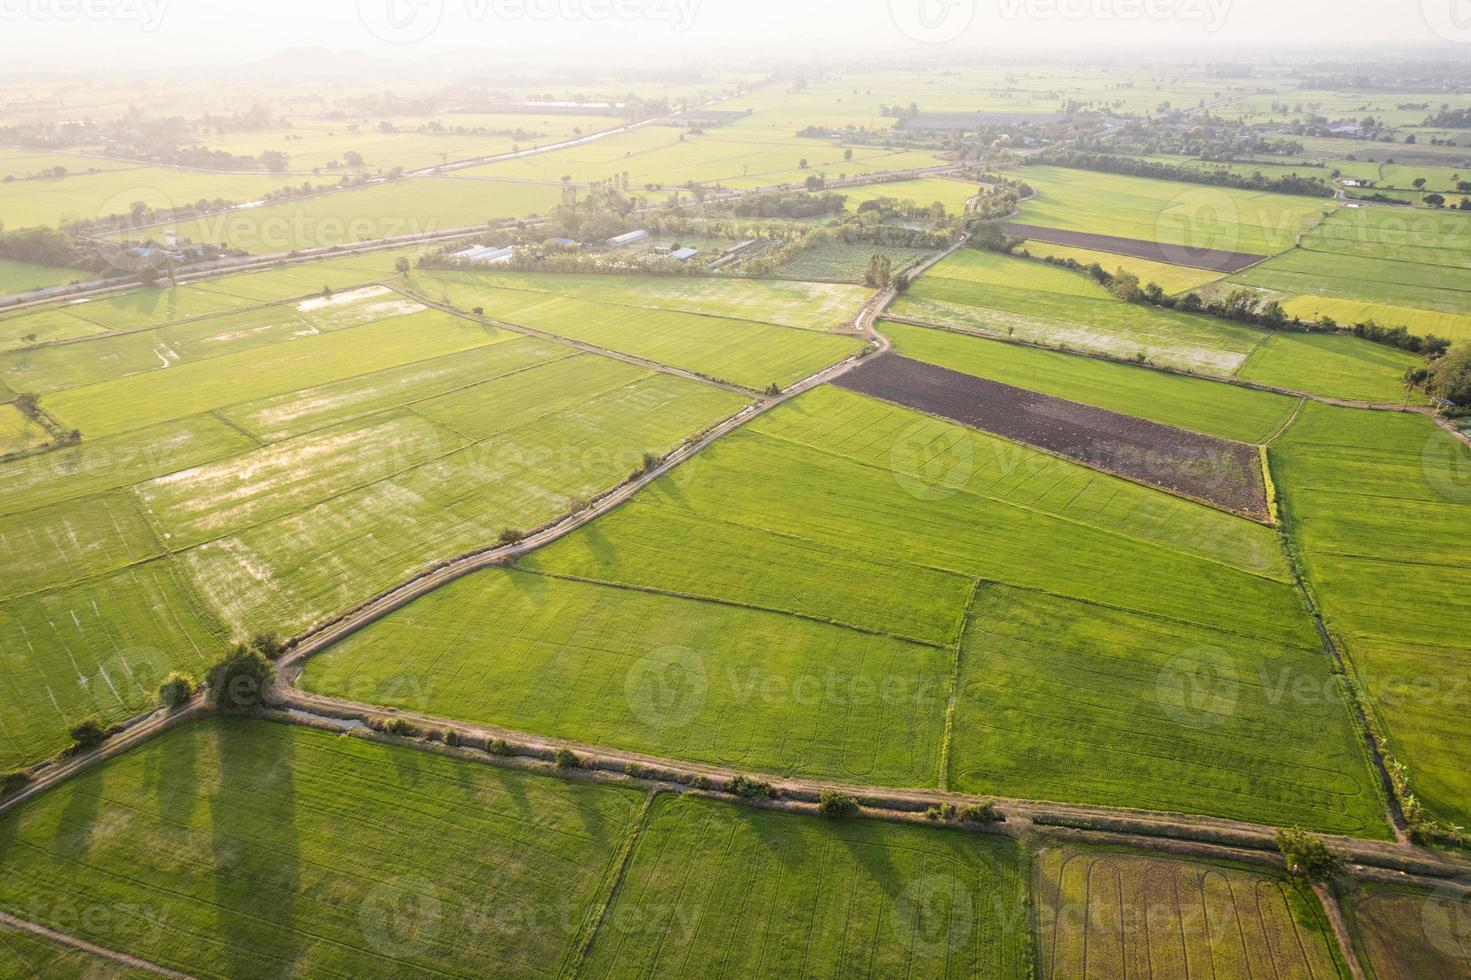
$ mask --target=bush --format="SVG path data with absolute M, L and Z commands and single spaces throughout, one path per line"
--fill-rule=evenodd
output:
M 738 775 L 726 783 L 725 790 L 731 794 L 750 799 L 770 799 L 776 797 L 776 791 L 770 783 L 758 780 L 742 775 Z
M 978 823 L 991 823 L 1004 821 L 1004 816 L 992 802 L 974 803 L 963 805 L 959 810 L 959 817 L 963 822 Z
M 197 684 L 194 678 L 187 673 L 179 672 L 172 672 L 161 682 L 159 689 L 159 700 L 164 707 L 174 709 L 185 703 L 192 697 Z
M 83 720 L 72 727 L 69 731 L 70 736 L 74 741 L 70 751 L 77 752 L 84 751 L 101 744 L 108 736 L 108 731 L 100 719 L 94 716 Z
M 822 816 L 835 819 L 849 818 L 857 815 L 859 811 L 859 802 L 854 796 L 829 789 L 823 789 L 820 795 L 818 811 Z
M 257 650 L 241 645 L 211 667 L 206 677 L 208 702 L 219 710 L 241 712 L 252 711 L 264 703 L 266 694 L 275 678 L 275 671 L 269 660 Z
M 251 640 L 249 646 L 273 662 L 286 652 L 286 645 L 275 633 L 267 632 L 257 632 Z
M 461 745 L 461 737 L 458 731 L 451 729 L 446 729 L 443 734 L 443 741 L 445 745 L 452 747 L 457 747 Z
M 564 747 L 556 750 L 554 760 L 557 767 L 563 769 L 578 768 L 580 765 L 580 759 L 569 749 Z
M 1312 882 L 1326 881 L 1341 875 L 1344 869 L 1344 857 L 1326 846 L 1320 839 L 1298 828 L 1278 830 L 1277 835 L 1277 844 L 1290 872 Z
M 525 535 L 521 530 L 514 528 L 505 528 L 500 533 L 498 537 L 498 543 L 501 545 L 510 545 L 518 543 L 524 539 Z
M 417 737 L 420 733 L 419 728 L 404 718 L 396 717 L 385 720 L 380 731 L 390 735 L 404 737 Z
M 23 770 L 14 770 L 0 775 L 0 796 L 6 796 L 19 791 L 32 781 L 32 777 Z
M 490 753 L 501 756 L 508 756 L 512 754 L 512 747 L 505 739 L 499 738 L 495 738 L 488 743 L 487 749 Z

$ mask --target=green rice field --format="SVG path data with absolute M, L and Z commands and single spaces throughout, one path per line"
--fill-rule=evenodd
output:
M 1274 533 L 1258 525 L 857 395 L 821 388 L 747 425 L 601 520 L 522 561 L 525 571 L 480 573 L 413 603 L 308 664 L 303 683 L 314 690 L 672 756 L 888 785 L 950 785 L 972 792 L 1030 796 L 1045 784 L 1056 799 L 1107 796 L 1114 803 L 1301 823 L 1376 836 L 1384 834 L 1381 802 L 1344 705 L 1286 706 L 1257 676 L 1259 666 L 1329 682 L 1329 663 L 1291 587 Z M 1047 737 L 1059 722 L 1025 681 L 999 692 L 984 685 L 997 636 L 1047 643 L 1046 613 L 997 597 L 1025 595 L 1039 602 L 1116 618 L 1112 640 L 1084 631 L 1049 677 L 1107 668 L 1088 661 L 1136 632 L 1152 634 L 1156 651 L 1095 702 L 1071 695 L 1068 716 L 1078 739 Z M 1202 656 L 1240 661 L 1228 689 L 1237 712 L 1206 721 L 1159 700 L 1176 678 L 1192 674 Z M 673 713 L 649 708 L 638 679 L 655 669 L 684 671 L 696 692 Z M 1085 745 L 1131 776 L 1069 791 Z M 959 700 L 949 741 L 934 738 L 957 670 Z M 1263 745 L 1241 737 L 1263 725 L 1291 727 L 1297 737 Z M 412 692 L 394 691 L 391 679 L 409 666 L 427 682 Z M 1186 763 L 1191 750 L 1218 754 L 1209 773 Z M 820 692 L 829 677 L 836 691 L 889 691 L 866 700 Z M 1177 746 L 1176 764 L 1166 767 L 1159 756 L 1161 745 Z M 1167 582 L 1201 582 L 1184 593 Z M 813 644 L 835 652 L 807 657 Z
M 648 974 L 701 977 L 725 964 L 748 976 L 775 977 L 811 970 L 881 978 L 903 966 L 929 976 L 1016 977 L 1030 959 L 1021 847 L 1008 839 L 870 822 L 843 824 L 667 794 L 645 800 L 634 790 L 528 774 L 304 728 L 235 717 L 191 721 L 0 818 L 0 847 L 8 872 L 0 886 L 0 907 L 103 946 L 203 978 L 271 973 L 473 975 L 491 961 L 504 976 L 535 976 L 552 969 L 600 977 Z M 0 933 L 0 964 L 68 964 L 81 958 Z
M 854 336 L 824 335 L 816 331 L 726 317 L 597 302 L 542 292 L 506 289 L 469 283 L 454 292 L 455 302 L 461 310 L 481 306 L 487 318 L 542 330 L 555 335 L 691 371 L 756 390 L 792 383 L 859 350 L 863 343 Z
M 0 600 L 0 617 L 25 654 L 6 677 L 11 696 L 0 710 L 0 759 L 19 764 L 62 748 L 66 729 L 88 713 L 119 721 L 150 706 L 160 677 L 179 666 L 199 674 L 228 639 L 267 629 L 290 635 L 415 575 L 439 560 L 488 546 L 507 528 L 534 528 L 625 479 L 648 453 L 661 456 L 689 436 L 741 409 L 747 401 L 730 391 L 432 310 L 381 285 L 343 289 L 273 304 L 260 300 L 303 293 L 310 281 L 360 281 L 391 269 L 391 257 L 369 255 L 312 268 L 289 267 L 177 287 L 165 298 L 142 291 L 59 308 L 61 315 L 102 328 L 113 319 L 126 329 L 0 352 L 0 382 L 40 394 L 44 408 L 83 433 L 82 442 L 12 461 L 0 469 L 0 539 L 22 557 Z M 854 341 L 822 332 L 820 318 L 812 330 L 751 321 L 745 342 L 769 336 L 796 349 L 850 350 Z M 708 330 L 736 321 L 640 305 L 631 285 L 624 305 L 583 305 L 643 323 L 662 317 Z M 841 296 L 819 286 L 809 293 L 794 285 L 772 293 L 789 299 L 791 317 L 833 315 Z M 15 418 L 7 445 L 36 446 L 44 435 L 8 405 Z M 561 303 L 548 291 L 520 290 L 507 295 Z M 746 359 L 774 365 L 774 356 L 747 346 Z
M 1263 443 L 1287 422 L 1297 402 L 1286 396 L 1154 371 L 1149 368 L 1035 348 L 891 321 L 881 321 L 879 329 L 894 342 L 896 350 L 905 356 L 1020 387 L 1199 432 L 1248 443 Z
M 1307 390 L 1313 394 L 1349 400 L 1398 404 L 1423 402 L 1423 396 L 1406 390 L 1401 377 L 1407 369 L 1424 365 L 1424 359 L 1414 354 L 1346 335 L 1278 331 L 1267 337 L 1251 354 L 1236 374 L 1239 378 L 1294 390 Z
M 1335 205 L 1330 201 L 1305 197 L 1256 192 L 1046 166 L 1030 166 L 1015 174 L 1036 190 L 1036 197 L 1022 203 L 1016 222 L 1102 234 L 1191 248 L 1273 255 L 1292 249 L 1298 233 L 1312 226 Z
M 203 977 L 279 974 L 470 973 L 493 960 L 509 975 L 531 976 L 574 956 L 576 939 L 608 885 L 619 844 L 630 831 L 640 800 L 635 792 L 507 772 L 404 748 L 382 746 L 298 727 L 229 718 L 191 722 L 100 768 L 93 769 L 0 821 L 0 849 L 8 871 L 0 888 L 0 907 L 105 946 Z
M 930 269 L 889 307 L 894 317 L 998 339 L 1017 340 L 1065 351 L 1072 350 L 1255 382 L 1324 397 L 1377 402 L 1405 401 L 1402 376 L 1407 367 L 1424 364 L 1422 357 L 1350 336 L 1269 331 L 1223 319 L 1125 303 L 1078 272 L 1016 257 L 962 249 Z M 1132 412 L 1150 417 L 1145 408 Z
M 618 892 L 579 972 L 591 977 L 712 976 L 727 970 L 754 977 L 827 976 L 866 977 L 917 976 L 1003 978 L 1024 975 L 1028 967 L 1024 878 L 1017 845 L 1005 839 L 867 822 L 836 827 L 810 817 L 750 810 L 705 800 L 661 795 L 651 808 Z M 618 929 L 620 921 L 643 927 Z
M 1471 458 L 1463 444 L 1424 418 L 1412 415 L 1343 409 L 1310 403 L 1269 452 L 1287 523 L 1328 626 L 1351 663 L 1358 684 L 1384 730 L 1390 750 L 1408 769 L 1412 790 L 1433 815 L 1464 825 L 1470 816 L 1471 781 L 1461 760 L 1471 744 L 1471 728 L 1466 723 L 1464 678 L 1471 662 L 1466 636 L 1471 617 L 1471 583 L 1467 579 L 1467 473 Z

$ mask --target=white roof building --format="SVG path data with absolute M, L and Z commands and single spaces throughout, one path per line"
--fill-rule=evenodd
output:
M 484 265 L 505 263 L 509 261 L 513 250 L 509 247 L 480 246 L 464 250 L 453 254 L 452 258 L 476 264 Z
M 648 238 L 650 234 L 646 229 L 639 229 L 630 232 L 615 236 L 607 240 L 607 245 L 615 247 L 634 243 Z

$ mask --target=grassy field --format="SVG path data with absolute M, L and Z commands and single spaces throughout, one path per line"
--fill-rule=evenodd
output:
M 0 210 L 7 227 L 57 226 L 64 221 L 87 221 L 114 215 L 128 215 L 133 202 L 140 201 L 155 209 L 176 207 L 205 199 L 222 199 L 242 202 L 258 200 L 266 193 L 290 184 L 300 184 L 299 177 L 205 173 L 161 167 L 135 167 L 92 174 L 0 183 Z
M 962 335 L 951 332 L 882 320 L 879 329 L 895 343 L 896 350 L 906 356 L 1020 387 L 1199 432 L 1250 443 L 1262 443 L 1283 425 L 1297 404 L 1292 398 L 1209 381 L 1162 373 L 1147 368 Z
M 249 309 L 259 304 L 318 294 L 326 287 L 337 289 L 381 279 L 396 280 L 393 270 L 395 258 L 417 256 L 419 248 L 386 250 L 271 269 L 213 277 L 194 283 L 170 287 L 131 290 L 92 299 L 68 301 L 29 310 L 0 315 L 0 351 L 28 347 L 38 343 L 92 336 L 106 332 L 161 326 L 187 319 Z
M 32 289 L 63 284 L 73 281 L 94 278 L 95 274 L 89 271 L 38 265 L 0 258 L 0 295 L 24 292 Z
M 1328 317 L 1342 324 L 1352 324 L 1371 321 L 1386 326 L 1404 325 L 1411 333 L 1419 335 L 1433 335 L 1459 341 L 1471 339 L 1471 315 L 1420 309 L 1361 300 L 1336 298 L 1306 294 L 1293 297 L 1283 304 L 1287 314 L 1311 321 Z
M 1448 895 L 1436 895 L 1422 891 L 1381 886 L 1363 886 L 1351 899 L 1343 903 L 1360 957 L 1374 980 L 1418 980 L 1425 977 L 1451 977 L 1465 975 L 1471 968 L 1471 947 L 1458 923 L 1464 921 L 1468 903 L 1454 903 Z
M 1142 283 L 1156 282 L 1169 294 L 1182 293 L 1208 284 L 1222 277 L 1214 271 L 1177 266 L 1136 257 L 1044 242 L 1026 241 L 1022 247 L 1036 257 L 1049 256 L 1061 259 L 1071 259 L 1085 265 L 1097 264 L 1109 272 L 1122 271 L 1136 275 Z
M 43 590 L 0 600 L 0 632 L 14 639 L 7 644 L 7 669 L 0 683 L 0 768 L 10 768 L 53 753 L 68 745 L 67 729 L 87 716 L 95 715 L 117 722 L 154 707 L 159 680 L 174 669 L 186 669 L 197 676 L 216 659 L 224 640 L 210 616 L 195 605 L 185 578 L 171 559 L 161 558 L 71 581 L 69 569 L 28 566 L 23 583 L 34 587 L 44 571 L 63 581 Z
M 1316 897 L 1300 883 L 1254 869 L 1116 851 L 1056 847 L 1043 850 L 1037 861 L 1037 915 L 1040 926 L 1039 974 L 1043 979 L 1090 976 L 1345 977 L 1350 973 L 1335 946 L 1331 927 Z
M 974 603 L 962 648 L 948 783 L 963 792 L 1197 813 L 1207 799 L 1212 812 L 1257 813 L 1262 821 L 1282 825 L 1315 825 L 1363 836 L 1385 836 L 1382 803 L 1368 772 L 1365 752 L 1331 679 L 1327 656 L 1319 649 L 1273 642 L 1030 591 L 983 585 Z M 1284 694 L 1282 683 L 1309 686 L 1322 703 L 1306 708 Z
M 890 785 L 917 785 L 930 781 L 937 766 L 949 665 L 948 652 L 892 637 L 750 608 L 496 569 L 469 577 L 434 592 L 309 663 L 302 681 L 310 690 L 638 751 L 763 771 Z M 845 705 L 821 696 L 825 684 L 846 692 L 872 692 Z M 882 689 L 901 692 L 885 700 L 872 693 Z M 660 684 L 678 684 L 671 696 Z
M 915 180 L 888 182 L 838 188 L 832 192 L 846 196 L 846 210 L 856 211 L 859 205 L 867 201 L 883 198 L 895 198 L 920 206 L 928 206 L 938 201 L 950 216 L 957 217 L 965 214 L 967 201 L 978 193 L 979 185 L 974 182 L 944 178 L 926 178 Z
M 1232 278 L 1237 282 L 1297 296 L 1288 309 L 1305 316 L 1321 312 L 1348 323 L 1369 319 L 1388 326 L 1404 326 L 1415 333 L 1433 333 L 1454 339 L 1471 337 L 1471 319 L 1466 316 L 1471 288 L 1471 217 L 1455 212 L 1407 212 L 1384 208 L 1341 209 L 1302 239 L 1302 246 Z
M 257 254 L 271 254 L 390 237 L 478 226 L 497 219 L 522 218 L 545 213 L 560 200 L 560 187 L 549 183 L 513 183 L 501 181 L 475 181 L 433 176 L 397 180 L 170 224 L 181 240 L 223 243 Z
M 845 148 L 831 141 L 798 138 L 789 133 L 754 138 L 736 127 L 723 127 L 696 134 L 673 128 L 653 126 L 540 156 L 498 162 L 462 171 L 465 176 L 541 180 L 569 176 L 574 183 L 584 184 L 628 175 L 630 186 L 643 190 L 650 183 L 664 189 L 678 189 L 690 182 L 752 189 L 786 183 L 800 183 L 811 174 L 835 177 L 932 167 L 944 162 L 927 152 L 877 147 L 851 147 L 851 157 L 845 160 Z
M 1047 791 L 1069 800 L 1104 793 L 1114 803 L 1238 816 L 1383 836 L 1381 809 L 1367 764 L 1341 702 L 1304 707 L 1284 701 L 1271 681 L 1284 673 L 1328 686 L 1328 662 L 1291 588 L 1274 533 L 1260 526 L 859 396 L 822 388 L 759 420 L 674 471 L 627 505 L 522 562 L 526 572 L 482 572 L 399 611 L 309 665 L 303 681 L 312 689 L 670 755 L 706 759 L 768 771 L 816 773 L 883 784 L 946 784 L 984 793 Z M 998 692 L 985 687 L 985 665 L 1006 632 L 1062 658 L 1052 677 L 1133 665 L 1102 694 L 1068 689 L 1068 716 L 1079 740 L 1048 738 L 1057 709 L 1024 685 Z M 1230 660 L 1232 712 L 1205 720 L 1162 695 L 1195 676 L 1202 649 Z M 1136 778 L 1073 788 L 1083 746 Z M 937 732 L 958 658 L 962 698 L 945 768 Z M 1076 627 L 1062 654 L 1032 604 L 995 599 L 1024 593 Z M 685 678 L 651 709 L 645 677 Z M 1135 634 L 1151 637 L 1147 665 L 1123 655 Z M 1078 607 L 1112 618 L 1102 634 L 1090 633 Z M 1187 764 L 1189 746 L 1213 754 L 1210 769 Z M 1260 730 L 1292 730 L 1294 737 L 1266 742 L 1248 736 Z M 428 679 L 405 690 L 393 678 L 421 674 Z M 1039 651 L 1004 668 L 1017 678 Z
M 394 132 L 350 130 L 341 118 L 292 118 L 290 127 L 272 131 L 214 134 L 206 142 L 210 148 L 254 157 L 270 149 L 287 153 L 291 170 L 302 171 L 339 164 L 332 172 L 382 172 L 397 167 L 413 170 L 512 151 L 514 147 L 527 148 L 612 128 L 622 123 L 616 115 L 556 115 L 456 113 L 436 120 L 446 126 L 481 127 L 495 134 L 406 131 L 424 122 L 417 117 L 385 119 L 399 130 Z M 362 167 L 340 166 L 349 151 L 362 155 Z
M 1351 336 L 1280 331 L 1274 333 L 1255 349 L 1237 373 L 1240 378 L 1339 399 L 1402 404 L 1423 402 L 1422 396 L 1406 392 L 1402 379 L 1405 369 L 1425 364 L 1423 357 Z
M 894 272 L 899 272 L 933 253 L 923 249 L 858 244 L 826 243 L 808 248 L 778 268 L 774 274 L 787 279 L 853 283 L 860 282 L 873 255 L 881 254 L 889 257 Z
M 1328 397 L 1372 401 L 1404 400 L 1401 378 L 1406 367 L 1424 363 L 1415 355 L 1353 337 L 1279 332 L 1269 337 L 1262 329 L 1212 317 L 1177 312 L 1123 302 L 1080 273 L 1021 258 L 964 249 L 934 266 L 889 307 L 894 315 L 943 326 L 1122 359 L 1142 359 L 1163 366 L 1241 378 Z
M 478 290 L 487 287 L 543 293 L 613 305 L 679 311 L 819 330 L 849 326 L 871 291 L 863 287 L 837 283 L 707 277 L 579 275 L 504 271 L 478 272 L 419 269 L 408 276 L 410 287 L 426 296 L 460 305 L 472 300 Z
M 43 401 L 46 408 L 67 424 L 81 429 L 86 436 L 106 436 L 166 421 L 204 413 L 230 405 L 324 384 L 428 358 L 514 340 L 517 334 L 481 326 L 446 313 L 426 311 L 369 323 L 351 330 L 321 333 L 166 367 L 140 374 L 126 375 L 54 393 Z
M 28 450 L 52 441 L 46 429 L 19 411 L 13 404 L 4 403 L 0 405 L 0 455 Z
M 124 966 L 109 959 L 80 950 L 4 925 L 0 925 L 0 978 L 7 980 L 32 980 L 38 976 L 58 980 L 146 980 L 156 974 Z
M 8 870 L 0 887 L 0 906 L 28 918 L 196 976 L 475 974 L 491 961 L 506 975 L 533 976 L 567 962 L 584 921 L 609 882 L 613 857 L 631 825 L 640 798 L 630 791 L 507 772 L 409 749 L 389 747 L 266 722 L 224 718 L 190 723 L 99 768 L 92 769 L 0 821 L 0 850 Z
M 1079 273 L 1020 258 L 962 250 L 930 269 L 890 306 L 893 315 L 1059 347 L 1071 348 L 1123 359 L 1144 358 L 1163 365 L 1218 374 L 1232 374 L 1262 336 L 1260 329 L 1211 318 L 1124 303 Z
M 827 336 L 815 331 L 726 317 L 603 303 L 553 294 L 466 283 L 453 293 L 455 305 L 464 310 L 480 305 L 488 318 L 527 327 L 688 370 L 760 391 L 772 383 L 787 385 L 855 352 L 863 345 L 856 337 Z
M 625 479 L 648 453 L 659 455 L 746 404 L 740 395 L 432 310 L 378 285 L 269 305 L 259 299 L 302 294 L 310 281 L 357 281 L 392 267 L 388 256 L 362 256 L 313 267 L 291 267 L 70 306 L 103 324 L 115 316 L 129 331 L 0 353 L 0 380 L 41 394 L 46 408 L 84 433 L 82 443 L 11 462 L 0 469 L 0 539 L 19 556 L 0 594 L 0 618 L 26 645 L 24 662 L 6 678 L 12 698 L 0 713 L 6 763 L 28 761 L 62 747 L 66 728 L 91 712 L 119 721 L 149 705 L 160 675 L 179 665 L 198 672 L 228 639 L 267 629 L 292 634 L 450 557 L 492 544 L 505 528 L 533 528 Z M 749 330 L 796 346 L 854 344 L 819 330 L 752 323 Z M 636 318 L 683 318 L 705 329 L 738 321 L 638 306 L 584 305 Z M 793 315 L 836 310 L 837 297 L 794 287 L 780 292 Z M 546 291 L 506 291 L 535 302 L 562 302 Z M 162 304 L 157 327 L 134 327 Z
M 589 977 L 691 976 L 1012 977 L 1026 975 L 1029 959 L 1024 880 L 1017 845 L 1007 839 L 869 822 L 835 825 L 809 817 L 751 810 L 705 800 L 664 795 L 656 799 L 618 891 L 580 972 Z
M 1271 449 L 1272 466 L 1287 521 L 1328 626 L 1344 648 L 1370 706 L 1385 729 L 1390 750 L 1408 769 L 1413 790 L 1432 814 L 1463 825 L 1471 821 L 1471 778 L 1461 761 L 1471 749 L 1464 678 L 1471 667 L 1471 650 L 1466 639 L 1471 621 L 1471 584 L 1464 558 L 1471 546 L 1466 529 L 1471 506 L 1465 475 L 1471 462 L 1463 445 L 1421 416 L 1361 411 L 1310 404 Z
M 1022 204 L 1017 222 L 1103 234 L 1193 248 L 1274 255 L 1292 248 L 1297 234 L 1335 206 L 1331 201 L 1288 195 L 1280 195 L 1044 166 L 1030 166 L 1015 174 L 1035 189 L 1036 197 Z

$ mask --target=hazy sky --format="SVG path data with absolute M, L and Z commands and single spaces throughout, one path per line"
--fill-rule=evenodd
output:
M 403 56 L 426 55 L 440 49 L 474 47 L 519 54 L 541 49 L 672 50 L 686 52 L 718 46 L 821 53 L 834 47 L 881 46 L 907 52 L 1015 46 L 1125 45 L 1134 53 L 1170 53 L 1203 44 L 1237 47 L 1263 44 L 1361 46 L 1441 42 L 1452 56 L 1471 58 L 1471 0 L 848 0 L 822 3 L 803 0 L 0 0 L 0 64 L 29 67 L 86 62 L 187 60 L 225 65 L 257 58 L 286 47 L 308 45 Z

